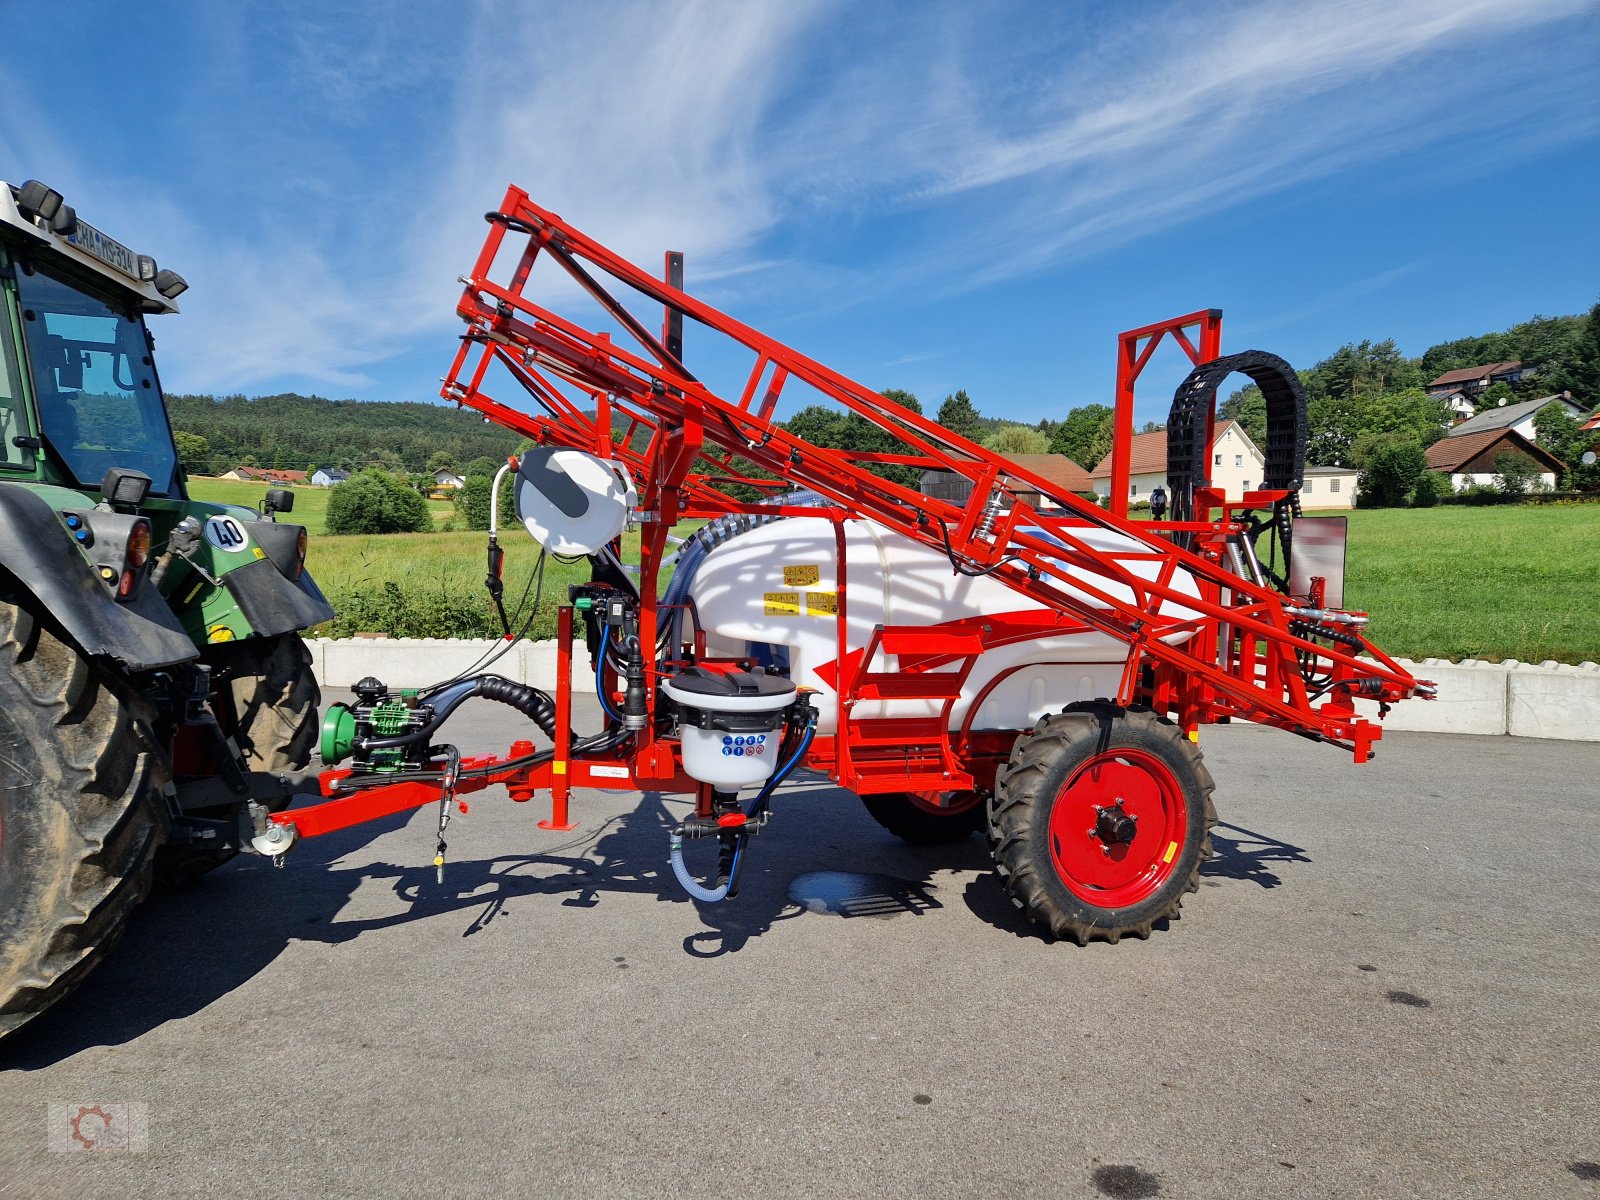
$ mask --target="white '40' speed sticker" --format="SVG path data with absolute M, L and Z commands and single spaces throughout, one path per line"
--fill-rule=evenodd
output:
M 230 552 L 238 552 L 248 547 L 250 539 L 243 525 L 237 518 L 227 515 L 215 515 L 206 520 L 205 535 L 208 542 L 219 549 Z

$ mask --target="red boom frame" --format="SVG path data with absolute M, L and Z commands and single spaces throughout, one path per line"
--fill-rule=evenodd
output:
M 1218 493 L 1201 490 L 1195 521 L 1157 526 L 1126 519 L 1134 383 L 1162 337 L 1171 336 L 1197 365 L 1219 354 L 1221 313 L 1207 310 L 1122 334 L 1119 345 L 1110 513 L 951 432 L 692 297 L 681 288 L 681 259 L 667 258 L 667 281 L 655 279 L 511 188 L 497 212 L 457 309 L 468 325 L 441 395 L 539 443 L 587 450 L 626 465 L 639 488 L 641 541 L 639 641 L 654 647 L 659 627 L 657 580 L 676 521 L 738 513 L 820 516 L 833 522 L 837 546 L 838 732 L 814 740 L 806 761 L 857 793 L 987 789 L 1016 732 L 947 730 L 947 714 L 978 655 L 1005 642 L 1082 630 L 1110 634 L 1131 648 L 1114 701 L 1149 704 L 1193 733 L 1199 725 L 1238 717 L 1340 745 L 1365 762 L 1382 729 L 1354 711 L 1356 694 L 1385 704 L 1431 690 L 1346 626 L 1347 640 L 1370 657 L 1301 634 L 1314 597 L 1288 597 L 1226 569 L 1228 547 L 1246 528 L 1233 511 L 1270 507 L 1287 493 L 1262 489 L 1229 506 Z M 1046 610 L 932 627 L 880 626 L 863 647 L 849 645 L 844 520 L 866 518 L 995 578 Z M 623 753 L 495 772 L 496 758 L 472 761 L 487 772 L 463 783 L 462 791 L 504 782 L 519 801 L 549 787 L 554 810 L 545 827 L 568 828 L 567 797 L 575 783 L 696 791 L 679 767 L 675 743 L 646 724 Z M 786 384 L 796 379 L 898 439 L 902 452 L 867 454 L 816 447 L 786 432 L 773 418 Z M 273 816 L 306 837 L 440 798 L 437 786 L 401 782 Z M 718 396 L 686 369 L 680 357 L 684 317 L 725 336 L 755 356 L 738 399 Z M 574 323 L 528 294 L 539 256 L 554 260 L 636 343 L 632 349 Z M 932 498 L 873 473 L 870 467 L 890 463 L 953 472 L 973 484 L 965 504 Z M 891 698 L 941 700 L 939 717 L 856 719 L 849 712 L 856 701 Z M 565 608 L 559 625 L 558 746 L 570 728 L 572 620 Z M 599 280 L 602 275 L 668 314 L 659 339 Z M 537 411 L 523 411 L 484 390 L 495 365 L 521 386 Z M 1137 543 L 1135 551 L 1108 555 L 1083 539 L 1088 528 L 1112 529 Z M 796 486 L 814 490 L 829 506 L 786 504 L 781 494 Z M 1180 569 L 1199 584 L 1199 601 L 1172 585 Z M 772 496 L 762 503 L 738 499 L 735 484 Z M 872 670 L 879 655 L 897 655 L 898 671 Z M 497 283 L 494 264 L 508 251 L 515 264 Z M 1194 550 L 1180 549 L 1162 534 L 1190 533 Z M 647 685 L 652 704 L 661 664 L 650 662 Z M 1157 564 L 1154 580 L 1137 573 L 1139 563 Z M 347 772 L 325 774 L 329 789 Z

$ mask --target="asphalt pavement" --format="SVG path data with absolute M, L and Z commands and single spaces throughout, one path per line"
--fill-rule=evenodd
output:
M 854 797 L 811 777 L 787 786 L 751 856 L 739 899 L 709 907 L 688 900 L 666 866 L 668 832 L 687 808 L 681 799 L 585 791 L 576 798 L 577 831 L 539 830 L 547 805 L 481 792 L 452 824 L 446 883 L 434 882 L 430 809 L 301 844 L 282 868 L 240 859 L 184 893 L 152 899 L 111 957 L 78 992 L 0 1047 L 0 1198 L 203 1196 L 1545 1197 L 1600 1196 L 1600 882 L 1600 744 L 1390 733 L 1371 766 L 1271 730 L 1206 729 L 1201 745 L 1218 786 L 1217 854 L 1179 920 L 1146 940 L 1082 948 L 1045 939 L 1002 896 L 979 838 L 953 849 L 914 849 L 881 832 Z M 139 1106 L 148 1134 L 144 1152 L 63 1151 L 62 1115 L 93 1105 Z M 446 727 L 466 750 L 503 749 L 520 731 L 516 715 L 477 701 Z

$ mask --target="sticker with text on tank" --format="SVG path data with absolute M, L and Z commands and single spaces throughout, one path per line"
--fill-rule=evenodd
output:
M 229 552 L 240 552 L 250 545 L 250 538 L 242 523 L 237 518 L 227 515 L 214 515 L 207 520 L 205 528 L 205 537 L 210 544 L 221 550 Z

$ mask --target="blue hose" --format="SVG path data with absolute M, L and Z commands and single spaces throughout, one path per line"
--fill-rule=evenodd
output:
M 727 881 L 717 889 L 707 888 L 695 881 L 688 871 L 683 858 L 683 838 L 680 832 L 674 831 L 670 838 L 669 859 L 674 873 L 680 884 L 692 898 L 705 903 L 716 903 L 726 899 L 736 888 L 748 835 L 742 831 L 738 833 Z M 767 803 L 773 791 L 802 759 L 814 736 L 815 724 L 810 723 L 801 743 L 787 761 L 781 766 L 744 811 L 747 819 L 755 816 Z
M 609 625 L 603 625 L 598 655 L 596 660 L 595 679 L 595 686 L 598 698 L 604 712 L 613 721 L 621 721 L 620 716 L 613 711 L 606 697 L 603 682 L 603 672 L 606 661 L 609 635 Z

